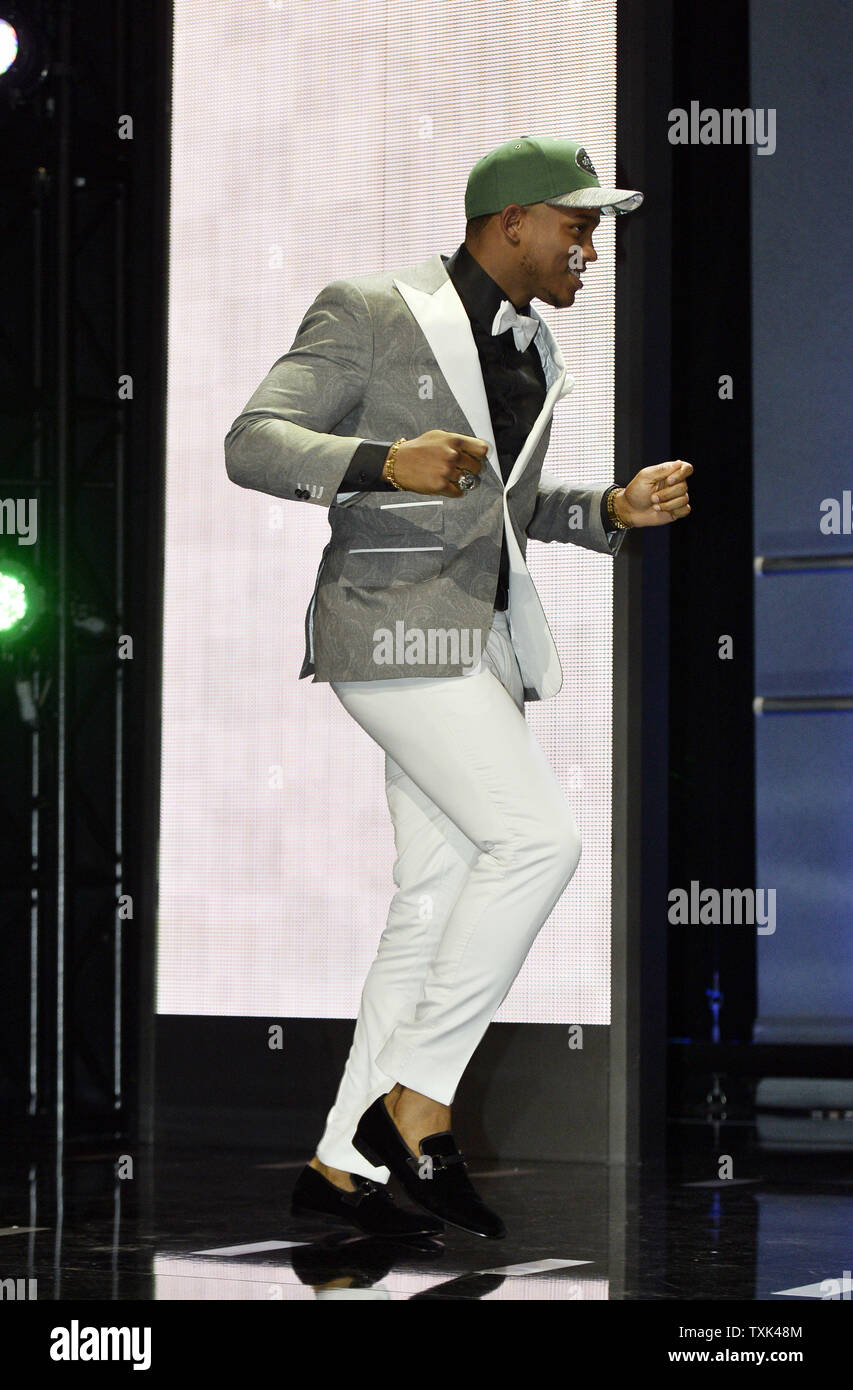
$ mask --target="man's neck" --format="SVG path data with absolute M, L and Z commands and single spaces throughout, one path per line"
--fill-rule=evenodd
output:
M 528 307 L 530 302 L 530 295 L 526 286 L 520 282 L 518 273 L 504 263 L 502 264 L 484 248 L 476 248 L 466 241 L 465 245 L 468 253 L 495 282 L 517 310 Z

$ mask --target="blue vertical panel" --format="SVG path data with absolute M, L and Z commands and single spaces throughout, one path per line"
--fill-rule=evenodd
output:
M 755 575 L 755 694 L 777 698 L 853 696 L 853 571 L 820 571 L 820 558 L 853 556 L 853 277 L 850 266 L 849 191 L 853 183 L 853 142 L 839 135 L 853 127 L 853 90 L 849 78 L 853 9 L 830 0 L 753 0 L 750 7 L 752 107 L 775 110 L 776 151 L 753 155 L 751 214 L 752 251 L 754 523 L 755 555 L 765 557 L 818 557 L 811 570 Z M 758 1041 L 853 1041 L 853 711 L 758 714 L 756 747 L 757 887 L 776 888 L 776 933 L 758 937 Z
M 814 570 L 801 573 L 769 573 L 758 576 L 755 585 L 755 694 L 766 697 L 784 697 L 853 694 L 853 568 L 839 571 Z M 853 781 L 849 740 L 853 731 L 849 718 L 837 717 L 831 725 L 835 738 L 843 741 L 839 750 L 839 768 Z M 806 737 L 805 714 L 797 719 L 798 737 Z
M 755 763 L 759 770 L 756 800 L 758 887 L 775 890 L 775 932 L 758 936 L 758 1018 L 755 1041 L 853 1041 L 853 747 L 853 716 L 845 713 L 771 714 L 758 719 Z

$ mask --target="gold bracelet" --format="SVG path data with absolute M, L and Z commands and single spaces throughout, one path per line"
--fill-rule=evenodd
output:
M 405 437 L 401 437 L 393 443 L 389 450 L 387 457 L 383 466 L 382 475 L 388 481 L 398 490 L 405 490 L 396 480 L 394 470 L 394 463 L 397 451 L 400 444 L 407 441 Z
M 608 516 L 616 529 L 632 529 L 631 525 L 622 521 L 616 512 L 615 507 L 615 492 L 620 489 L 617 486 L 608 492 L 606 500 L 606 511 Z

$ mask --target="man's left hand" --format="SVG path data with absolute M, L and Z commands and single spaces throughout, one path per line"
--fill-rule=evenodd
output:
M 675 460 L 647 467 L 639 471 L 626 487 L 614 494 L 613 508 L 621 520 L 634 528 L 666 524 L 688 515 L 691 510 L 688 499 L 687 478 L 694 472 L 690 462 Z

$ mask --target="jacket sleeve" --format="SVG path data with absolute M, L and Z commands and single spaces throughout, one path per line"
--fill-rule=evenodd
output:
M 369 309 L 360 289 L 347 281 L 336 281 L 323 288 L 305 314 L 290 350 L 275 363 L 230 428 L 224 443 L 227 476 L 239 486 L 286 498 L 313 503 L 328 508 L 333 502 L 362 439 L 332 432 L 362 400 L 373 366 L 373 326 Z
M 374 441 L 362 441 L 353 455 L 347 472 L 340 485 L 341 492 L 375 491 L 395 491 L 394 486 L 382 477 L 382 472 L 387 455 L 391 447 L 391 440 L 387 443 L 378 443 Z
M 529 539 L 547 542 L 556 541 L 571 543 L 602 553 L 616 555 L 628 533 L 624 530 L 606 530 L 602 521 L 602 500 L 609 487 L 594 490 L 576 489 L 564 483 L 554 475 L 543 470 L 540 477 L 534 511 L 525 531 Z

